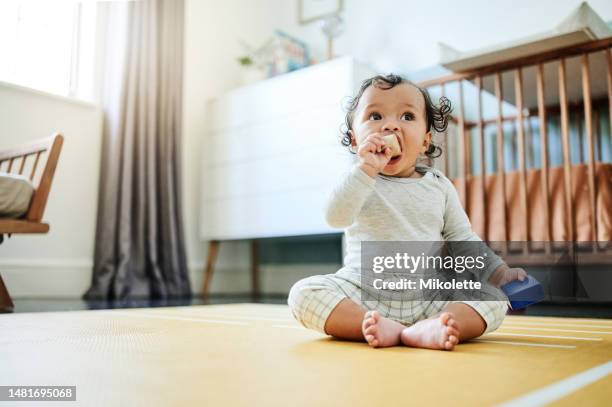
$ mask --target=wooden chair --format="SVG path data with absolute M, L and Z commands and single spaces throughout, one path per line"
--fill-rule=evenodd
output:
M 0 236 L 25 233 L 47 233 L 50 225 L 42 222 L 44 212 L 63 143 L 63 138 L 61 134 L 56 133 L 50 137 L 36 141 L 27 145 L 6 150 L 0 152 L 0 171 L 23 175 L 26 165 L 30 158 L 34 160 L 31 167 L 29 178 L 33 183 L 38 179 L 27 213 L 21 219 L 10 219 L 0 218 Z M 14 306 L 10 296 L 0 276 L 0 312 L 11 312 Z M 38 172 L 40 162 L 45 152 L 47 157 L 44 167 Z M 7 161 L 9 166 L 4 168 Z

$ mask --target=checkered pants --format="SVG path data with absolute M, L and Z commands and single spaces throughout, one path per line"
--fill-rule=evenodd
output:
M 383 300 L 363 301 L 359 274 L 344 268 L 333 274 L 313 276 L 300 280 L 291 288 L 288 299 L 288 304 L 295 318 L 305 327 L 325 333 L 324 328 L 327 318 L 342 299 L 347 298 L 369 310 L 377 310 L 383 316 L 409 326 L 419 321 L 433 316 L 439 313 L 449 304 L 453 302 L 459 302 L 467 304 L 477 311 L 485 321 L 487 326 L 485 333 L 492 332 L 500 326 L 506 314 L 508 307 L 508 302 L 502 301 L 422 301 Z

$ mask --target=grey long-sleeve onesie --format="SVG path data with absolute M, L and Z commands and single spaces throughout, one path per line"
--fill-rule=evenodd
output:
M 331 227 L 345 228 L 347 252 L 344 262 L 345 267 L 359 270 L 361 257 L 361 241 L 482 241 L 474 232 L 453 185 L 439 170 L 427 167 L 418 167 L 419 172 L 425 174 L 420 178 L 402 178 L 379 175 L 374 179 L 369 176 L 356 165 L 348 173 L 334 191 L 328 202 L 326 218 Z M 490 275 L 503 261 L 491 251 L 488 251 L 487 266 L 482 278 L 485 282 Z
M 331 194 L 326 211 L 326 220 L 332 227 L 345 228 L 347 251 L 342 269 L 333 274 L 313 276 L 298 281 L 292 288 L 289 294 L 288 303 L 296 319 L 306 327 L 323 332 L 328 317 L 342 300 L 346 298 L 368 309 L 380 311 L 383 316 L 407 325 L 438 314 L 450 301 L 398 301 L 394 300 L 364 301 L 360 270 L 362 241 L 482 241 L 473 231 L 453 185 L 440 171 L 426 167 L 419 167 L 418 171 L 425 174 L 420 178 L 401 178 L 378 175 L 374 180 L 355 165 L 344 177 Z M 487 324 L 486 333 L 497 329 L 503 320 L 507 309 L 507 301 L 459 301 L 469 305 L 479 313 Z M 481 281 L 487 281 L 490 275 L 503 261 L 490 250 Z

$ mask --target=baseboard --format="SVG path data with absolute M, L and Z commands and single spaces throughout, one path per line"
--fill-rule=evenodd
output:
M 91 280 L 92 262 L 85 260 L 71 260 L 67 261 L 51 260 L 0 260 L 0 271 L 9 292 L 13 298 L 34 298 L 38 297 L 69 298 L 79 298 L 89 287 Z
M 0 271 L 10 295 L 14 298 L 80 298 L 90 286 L 93 266 L 93 262 L 86 260 L 46 260 L 0 259 Z M 335 265 L 276 265 L 272 266 L 260 266 L 260 285 L 264 294 L 273 293 L 278 294 L 287 293 L 294 282 L 309 275 L 333 273 L 339 268 Z M 212 282 L 211 294 L 249 294 L 251 290 L 251 276 L 248 267 L 240 267 L 219 265 L 215 270 Z M 193 294 L 198 295 L 202 294 L 203 264 L 189 264 L 189 273 Z

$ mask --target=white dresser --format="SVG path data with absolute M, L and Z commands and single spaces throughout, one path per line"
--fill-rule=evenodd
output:
M 355 158 L 340 143 L 340 128 L 344 121 L 344 107 L 349 97 L 355 94 L 363 79 L 372 75 L 372 70 L 348 57 L 343 57 L 237 89 L 209 103 L 207 114 L 209 125 L 203 144 L 201 218 L 200 229 L 202 240 L 221 240 L 320 234 L 338 232 L 325 224 L 324 207 L 329 194 L 342 172 L 348 169 Z

